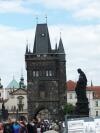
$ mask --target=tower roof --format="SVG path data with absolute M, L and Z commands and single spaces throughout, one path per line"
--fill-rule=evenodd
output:
M 13 89 L 14 88 L 15 89 L 19 88 L 19 85 L 17 81 L 13 78 L 13 79 L 8 85 L 6 88 Z
M 35 38 L 34 44 L 33 53 L 39 54 L 38 53 L 40 54 L 43 53 L 50 53 L 51 49 L 51 45 L 49 35 L 48 28 L 47 24 L 37 24 L 35 36 Z

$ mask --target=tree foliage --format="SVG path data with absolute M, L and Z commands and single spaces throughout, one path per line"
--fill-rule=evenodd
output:
M 75 106 L 70 103 L 67 103 L 64 107 L 64 114 L 69 114 L 70 115 L 74 113 L 75 107 Z

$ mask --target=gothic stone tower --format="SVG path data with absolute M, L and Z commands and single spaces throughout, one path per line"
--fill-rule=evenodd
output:
M 28 92 L 27 96 L 28 102 L 28 115 L 30 116 L 34 116 L 38 114 L 42 109 L 46 109 L 49 111 L 51 120 L 52 119 L 59 119 L 63 118 L 64 115 L 62 111 L 63 110 L 63 106 L 66 102 L 66 67 L 65 54 L 63 45 L 61 37 L 60 38 L 59 44 L 58 48 L 56 43 L 55 48 L 56 49 L 52 49 L 51 46 L 48 29 L 47 24 L 37 24 L 36 30 L 34 43 L 33 52 L 30 52 L 30 51 L 27 44 L 25 56 L 27 75 L 27 84 Z

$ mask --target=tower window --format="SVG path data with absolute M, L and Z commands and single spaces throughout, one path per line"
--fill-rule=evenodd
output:
M 52 72 L 53 71 L 49 70 L 49 76 L 52 76 Z
M 46 72 L 46 76 L 49 76 L 49 71 L 47 70 Z
M 35 71 L 33 71 L 33 77 L 35 77 Z
M 39 71 L 36 71 L 36 77 L 40 76 L 39 75 Z

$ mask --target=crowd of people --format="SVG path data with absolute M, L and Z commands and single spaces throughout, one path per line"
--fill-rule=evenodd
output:
M 41 121 L 37 119 L 32 119 L 28 121 L 30 122 L 27 122 L 23 120 L 19 120 L 11 119 L 10 118 L 5 122 L 0 123 L 0 133 L 43 133 L 49 130 L 52 130 L 53 129 L 57 131 L 58 129 L 58 127 L 56 123 L 52 123 L 52 124 L 47 120 L 43 120 Z

